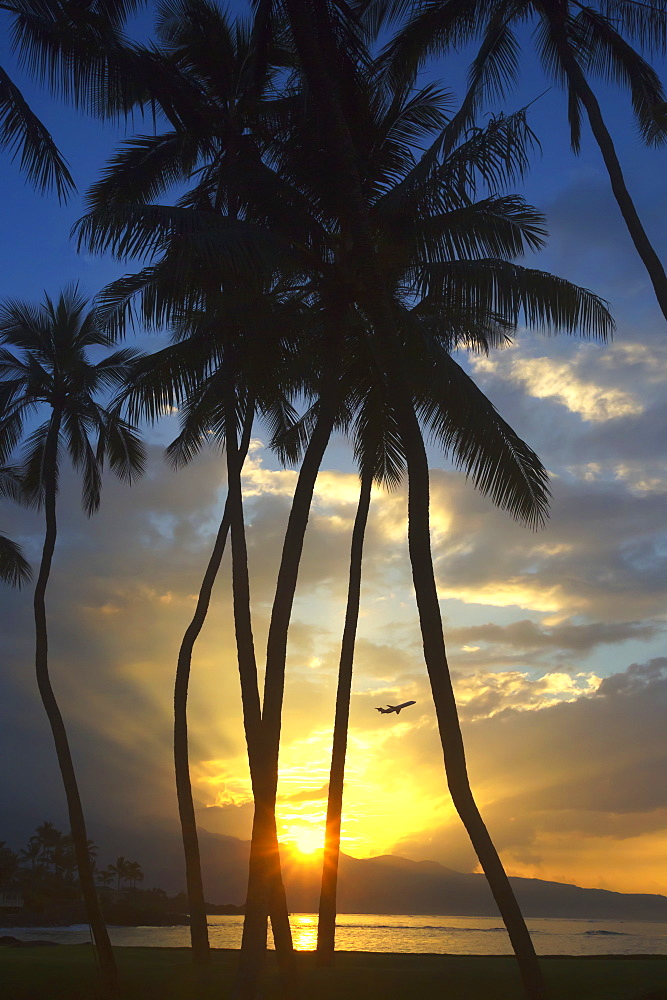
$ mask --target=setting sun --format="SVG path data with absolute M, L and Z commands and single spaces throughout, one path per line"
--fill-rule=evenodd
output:
M 285 830 L 284 839 L 284 843 L 292 849 L 301 854 L 309 855 L 323 848 L 323 830 L 304 826 L 303 827 L 291 826 Z

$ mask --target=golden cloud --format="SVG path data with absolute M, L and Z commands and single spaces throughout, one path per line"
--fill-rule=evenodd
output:
M 497 373 L 524 387 L 528 395 L 538 398 L 552 398 L 588 422 L 602 422 L 623 417 L 638 415 L 644 412 L 644 405 L 627 391 L 611 387 L 606 387 L 579 377 L 576 372 L 576 363 L 557 361 L 547 357 L 535 358 L 522 358 L 511 354 L 511 348 L 497 359 L 483 358 L 472 358 L 472 365 L 477 373 Z

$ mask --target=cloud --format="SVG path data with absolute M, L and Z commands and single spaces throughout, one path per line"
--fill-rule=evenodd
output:
M 563 650 L 587 653 L 600 645 L 621 643 L 634 639 L 648 639 L 659 635 L 667 626 L 662 622 L 643 621 L 574 623 L 569 621 L 550 627 L 538 624 L 530 619 L 524 619 L 505 625 L 491 622 L 460 628 L 449 628 L 448 633 L 449 643 L 483 643 L 496 649 L 503 648 L 514 650 L 527 650 L 536 652 L 542 650 Z M 477 652 L 481 647 L 461 645 L 465 651 Z
M 292 793 L 291 795 L 285 795 L 281 796 L 281 801 L 294 803 L 299 802 L 308 802 L 319 801 L 328 797 L 328 784 L 325 784 L 315 789 L 305 789 L 299 792 Z
M 551 877 L 624 890 L 665 892 L 664 867 L 659 864 L 659 845 L 667 842 L 667 796 L 663 779 L 667 758 L 664 742 L 664 720 L 667 707 L 667 658 L 659 657 L 604 679 L 595 690 L 568 701 L 527 711 L 515 706 L 466 725 L 465 734 L 473 787 L 494 839 L 512 873 Z M 457 821 L 452 820 L 425 834 L 412 835 L 396 843 L 395 851 L 417 858 L 435 858 L 449 864 L 453 855 L 460 863 L 467 856 L 469 870 L 476 864 Z
M 492 358 L 473 358 L 472 365 L 476 373 L 494 372 L 500 367 L 504 378 L 523 387 L 528 395 L 540 399 L 552 398 L 586 421 L 602 422 L 642 414 L 645 406 L 629 392 L 619 389 L 600 385 L 599 381 L 586 381 L 576 375 L 576 363 L 555 361 L 549 357 L 531 358 L 516 357 L 511 349 Z

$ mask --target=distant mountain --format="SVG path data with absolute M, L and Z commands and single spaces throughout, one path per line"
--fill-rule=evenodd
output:
M 422 914 L 497 917 L 498 912 L 483 875 L 461 873 L 433 861 L 418 862 L 391 855 L 358 860 L 344 854 L 340 858 L 338 912 L 349 913 Z M 629 894 L 527 878 L 510 878 L 525 916 L 575 918 L 667 921 L 667 897 L 661 895 Z M 213 903 L 242 903 L 245 899 L 249 842 L 199 829 L 206 898 Z M 123 841 L 125 854 L 140 861 L 146 873 L 145 887 L 158 885 L 174 893 L 184 887 L 182 848 L 178 831 L 152 826 L 142 831 L 125 832 Z M 298 863 L 291 857 L 285 857 L 284 872 L 289 907 L 292 912 L 312 912 L 318 910 L 320 867 L 318 862 Z
M 368 859 L 357 859 L 343 854 L 340 859 L 339 878 L 339 912 L 355 913 L 428 914 L 471 916 L 497 916 L 498 912 L 483 875 L 457 872 L 431 860 L 418 862 L 390 855 Z M 535 879 L 511 878 L 512 883 L 525 916 L 602 919 L 647 920 L 667 920 L 667 897 L 659 895 L 621 893 Z M 202 849 L 207 875 L 207 896 L 215 901 L 242 901 L 249 844 L 235 839 L 207 834 L 202 838 Z M 318 864 L 300 864 L 286 858 L 284 871 L 289 907 L 294 912 L 314 912 L 318 908 L 320 872 Z
M 471 916 L 498 916 L 498 911 L 482 874 L 464 874 L 430 861 L 417 862 L 391 856 L 363 860 L 341 856 L 339 910 L 343 912 L 409 913 Z M 524 915 L 528 917 L 555 917 L 605 919 L 667 920 L 667 897 L 647 894 L 626 894 L 534 879 L 510 878 Z M 288 891 L 291 906 L 296 910 L 318 898 L 311 893 L 292 901 L 291 884 Z

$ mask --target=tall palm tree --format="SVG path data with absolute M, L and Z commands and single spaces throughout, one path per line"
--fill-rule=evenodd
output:
M 24 448 L 26 484 L 44 508 L 46 527 L 43 551 L 34 596 L 37 683 L 52 731 L 65 791 L 81 888 L 98 955 L 103 982 L 107 989 L 114 989 L 117 970 L 95 889 L 84 816 L 67 734 L 49 676 L 46 593 L 57 536 L 57 503 L 60 453 L 65 446 L 76 469 L 81 470 L 83 482 L 82 499 L 85 512 L 90 515 L 99 507 L 102 471 L 106 462 L 115 474 L 129 482 L 144 470 L 143 449 L 135 429 L 119 416 L 118 410 L 100 403 L 99 397 L 122 385 L 137 354 L 129 349 L 116 351 L 94 363 L 88 358 L 89 350 L 111 346 L 109 337 L 102 327 L 95 309 L 86 311 L 87 301 L 74 286 L 68 288 L 54 301 L 47 295 L 39 307 L 12 299 L 0 305 L 0 384 L 0 461 L 10 454 L 22 440 L 27 420 L 46 409 L 48 418 L 29 434 Z
M 358 350 L 371 356 L 374 369 L 392 402 L 396 427 L 407 461 L 410 480 L 410 548 L 428 671 L 433 689 L 450 788 L 489 879 L 517 953 L 527 992 L 534 997 L 544 996 L 544 986 L 530 938 L 493 845 L 478 825 L 479 815 L 469 790 L 455 702 L 452 697 L 430 555 L 428 524 L 428 467 L 418 417 L 419 412 L 450 445 L 457 439 L 451 421 L 436 392 L 428 401 L 411 396 L 420 383 L 410 384 L 411 355 L 415 332 L 437 332 L 438 305 L 459 306 L 459 320 L 471 310 L 475 320 L 494 315 L 512 324 L 523 311 L 530 321 L 572 329 L 581 322 L 590 332 L 605 333 L 611 322 L 600 301 L 538 272 L 527 272 L 501 260 L 506 253 L 510 258 L 540 239 L 522 208 L 510 226 L 491 224 L 467 236 L 447 201 L 470 176 L 461 170 L 442 171 L 438 162 L 424 200 L 430 211 L 420 211 L 411 200 L 423 194 L 423 179 L 414 176 L 387 193 L 369 171 L 365 152 L 378 147 L 377 136 L 360 110 L 368 105 L 360 100 L 359 65 L 351 66 L 340 40 L 344 35 L 325 6 L 300 0 L 286 0 L 291 27 L 316 112 L 313 148 L 323 150 L 328 162 L 319 164 L 347 250 L 346 282 L 338 288 L 339 296 L 364 313 L 370 326 L 366 347 Z M 543 471 L 526 445 L 515 449 L 516 472 L 505 479 L 501 463 L 487 463 L 478 455 L 479 428 L 474 419 L 459 442 L 458 460 L 482 489 L 518 516 L 537 522 L 543 516 L 546 497 Z M 272 717 L 270 759 L 272 791 L 276 783 L 281 689 L 290 598 L 280 595 L 274 657 L 267 653 L 264 718 Z M 409 264 L 397 297 L 396 250 L 404 263 L 406 250 L 419 253 L 425 240 L 411 241 L 411 225 L 428 226 L 432 255 Z M 409 316 L 400 296 L 422 292 L 424 303 Z M 379 218 L 385 211 L 391 254 L 378 236 Z M 486 169 L 488 178 L 502 172 L 499 148 Z M 475 264 L 482 248 L 502 258 Z M 425 544 L 429 552 L 425 575 L 417 571 Z M 475 272 L 477 280 L 455 284 L 451 278 Z M 441 342 L 423 341 L 426 354 L 443 347 Z M 274 698 L 267 711 L 266 691 Z M 408 204 L 411 211 L 397 212 Z
M 213 268 L 225 267 L 228 281 L 234 281 L 241 265 L 264 273 L 266 249 L 245 223 L 245 208 L 250 192 L 265 191 L 269 173 L 262 162 L 262 148 L 270 144 L 272 127 L 279 112 L 273 100 L 274 63 L 258 65 L 254 57 L 252 27 L 242 19 L 234 23 L 217 6 L 204 0 L 174 0 L 161 6 L 157 24 L 159 48 L 148 50 L 137 48 L 132 53 L 136 103 L 149 100 L 168 122 L 169 130 L 135 139 L 116 157 L 106 177 L 90 193 L 91 212 L 81 228 L 94 241 L 112 239 L 128 218 L 138 224 L 152 251 L 166 251 L 160 264 L 116 284 L 106 299 L 128 303 L 136 292 L 143 294 L 144 318 L 153 323 L 166 323 L 201 309 L 202 298 L 220 283 L 220 274 L 201 280 Z M 193 953 L 196 961 L 207 961 L 208 947 L 205 910 L 187 751 L 187 688 L 193 647 L 203 623 L 227 536 L 229 514 L 224 515 L 192 620 L 179 651 L 175 691 L 175 760 L 179 807 L 186 859 Z M 202 216 L 206 223 L 203 244 L 184 253 L 174 246 L 172 223 Z M 177 215 L 169 208 L 147 204 L 178 180 L 191 186 L 193 175 L 198 179 L 195 189 L 180 199 Z M 286 905 L 273 915 L 289 939 Z M 138 251 L 137 241 L 130 237 L 131 242 L 114 246 L 119 254 Z M 247 677 L 251 692 L 254 666 L 249 662 Z M 186 387 L 180 370 L 180 391 L 192 389 L 192 379 Z M 251 406 L 247 411 L 249 436 L 254 410 Z M 187 350 L 179 355 L 186 365 L 198 363 L 187 359 Z M 162 224 L 163 236 L 151 242 Z M 163 392 L 154 379 L 151 391 Z M 210 227 L 219 226 L 212 239 Z
M 376 18 L 410 13 L 407 21 L 385 52 L 393 72 L 404 77 L 415 72 L 425 58 L 481 39 L 480 48 L 469 70 L 469 89 L 462 110 L 451 124 L 450 132 L 466 129 L 484 98 L 504 96 L 520 75 L 520 29 L 529 24 L 533 27 L 531 35 L 547 76 L 567 91 L 571 146 L 576 154 L 580 146 L 582 107 L 605 164 L 613 192 L 632 241 L 649 275 L 659 306 L 667 320 L 667 275 L 641 221 L 627 185 L 614 143 L 589 78 L 595 77 L 616 82 L 629 91 L 640 135 L 647 144 L 665 143 L 667 123 L 665 93 L 657 73 L 633 44 L 650 53 L 665 53 L 667 33 L 667 11 L 662 4 L 641 5 L 628 0 L 598 0 L 584 5 L 572 0 L 472 0 L 463 4 L 453 0 L 371 0 L 369 5 Z
M 14 587 L 20 587 L 32 578 L 32 570 L 19 545 L 0 531 L 0 580 Z M 20 477 L 15 469 L 3 465 L 0 469 L 0 497 L 10 497 L 18 502 L 25 502 L 25 498 Z
M 277 432 L 290 412 L 278 373 L 284 367 L 283 346 L 289 317 L 282 308 L 275 309 L 259 285 L 252 296 L 246 288 L 234 304 L 234 295 L 222 291 L 214 296 L 209 285 L 207 302 L 198 312 L 191 306 L 174 328 L 175 344 L 151 356 L 136 368 L 128 400 L 132 413 L 153 419 L 168 406 L 179 406 L 183 430 L 166 452 L 176 468 L 190 461 L 206 443 L 217 442 L 226 448 L 228 491 L 224 512 L 201 587 L 195 611 L 180 648 L 176 675 L 174 744 L 177 790 L 185 853 L 194 960 L 206 961 L 208 946 L 205 909 L 194 808 L 188 762 L 186 700 L 193 645 L 203 625 L 228 534 L 232 529 L 232 543 L 235 616 L 244 720 L 253 783 L 257 781 L 257 749 L 259 738 L 259 691 L 250 620 L 250 602 L 241 495 L 241 474 L 256 414 L 270 421 Z M 271 913 L 279 958 L 292 949 L 284 892 Z M 179 296 L 173 285 L 161 284 L 160 298 Z M 263 330 L 261 351 L 256 332 L 259 328 Z M 239 422 L 243 429 L 238 440 Z

